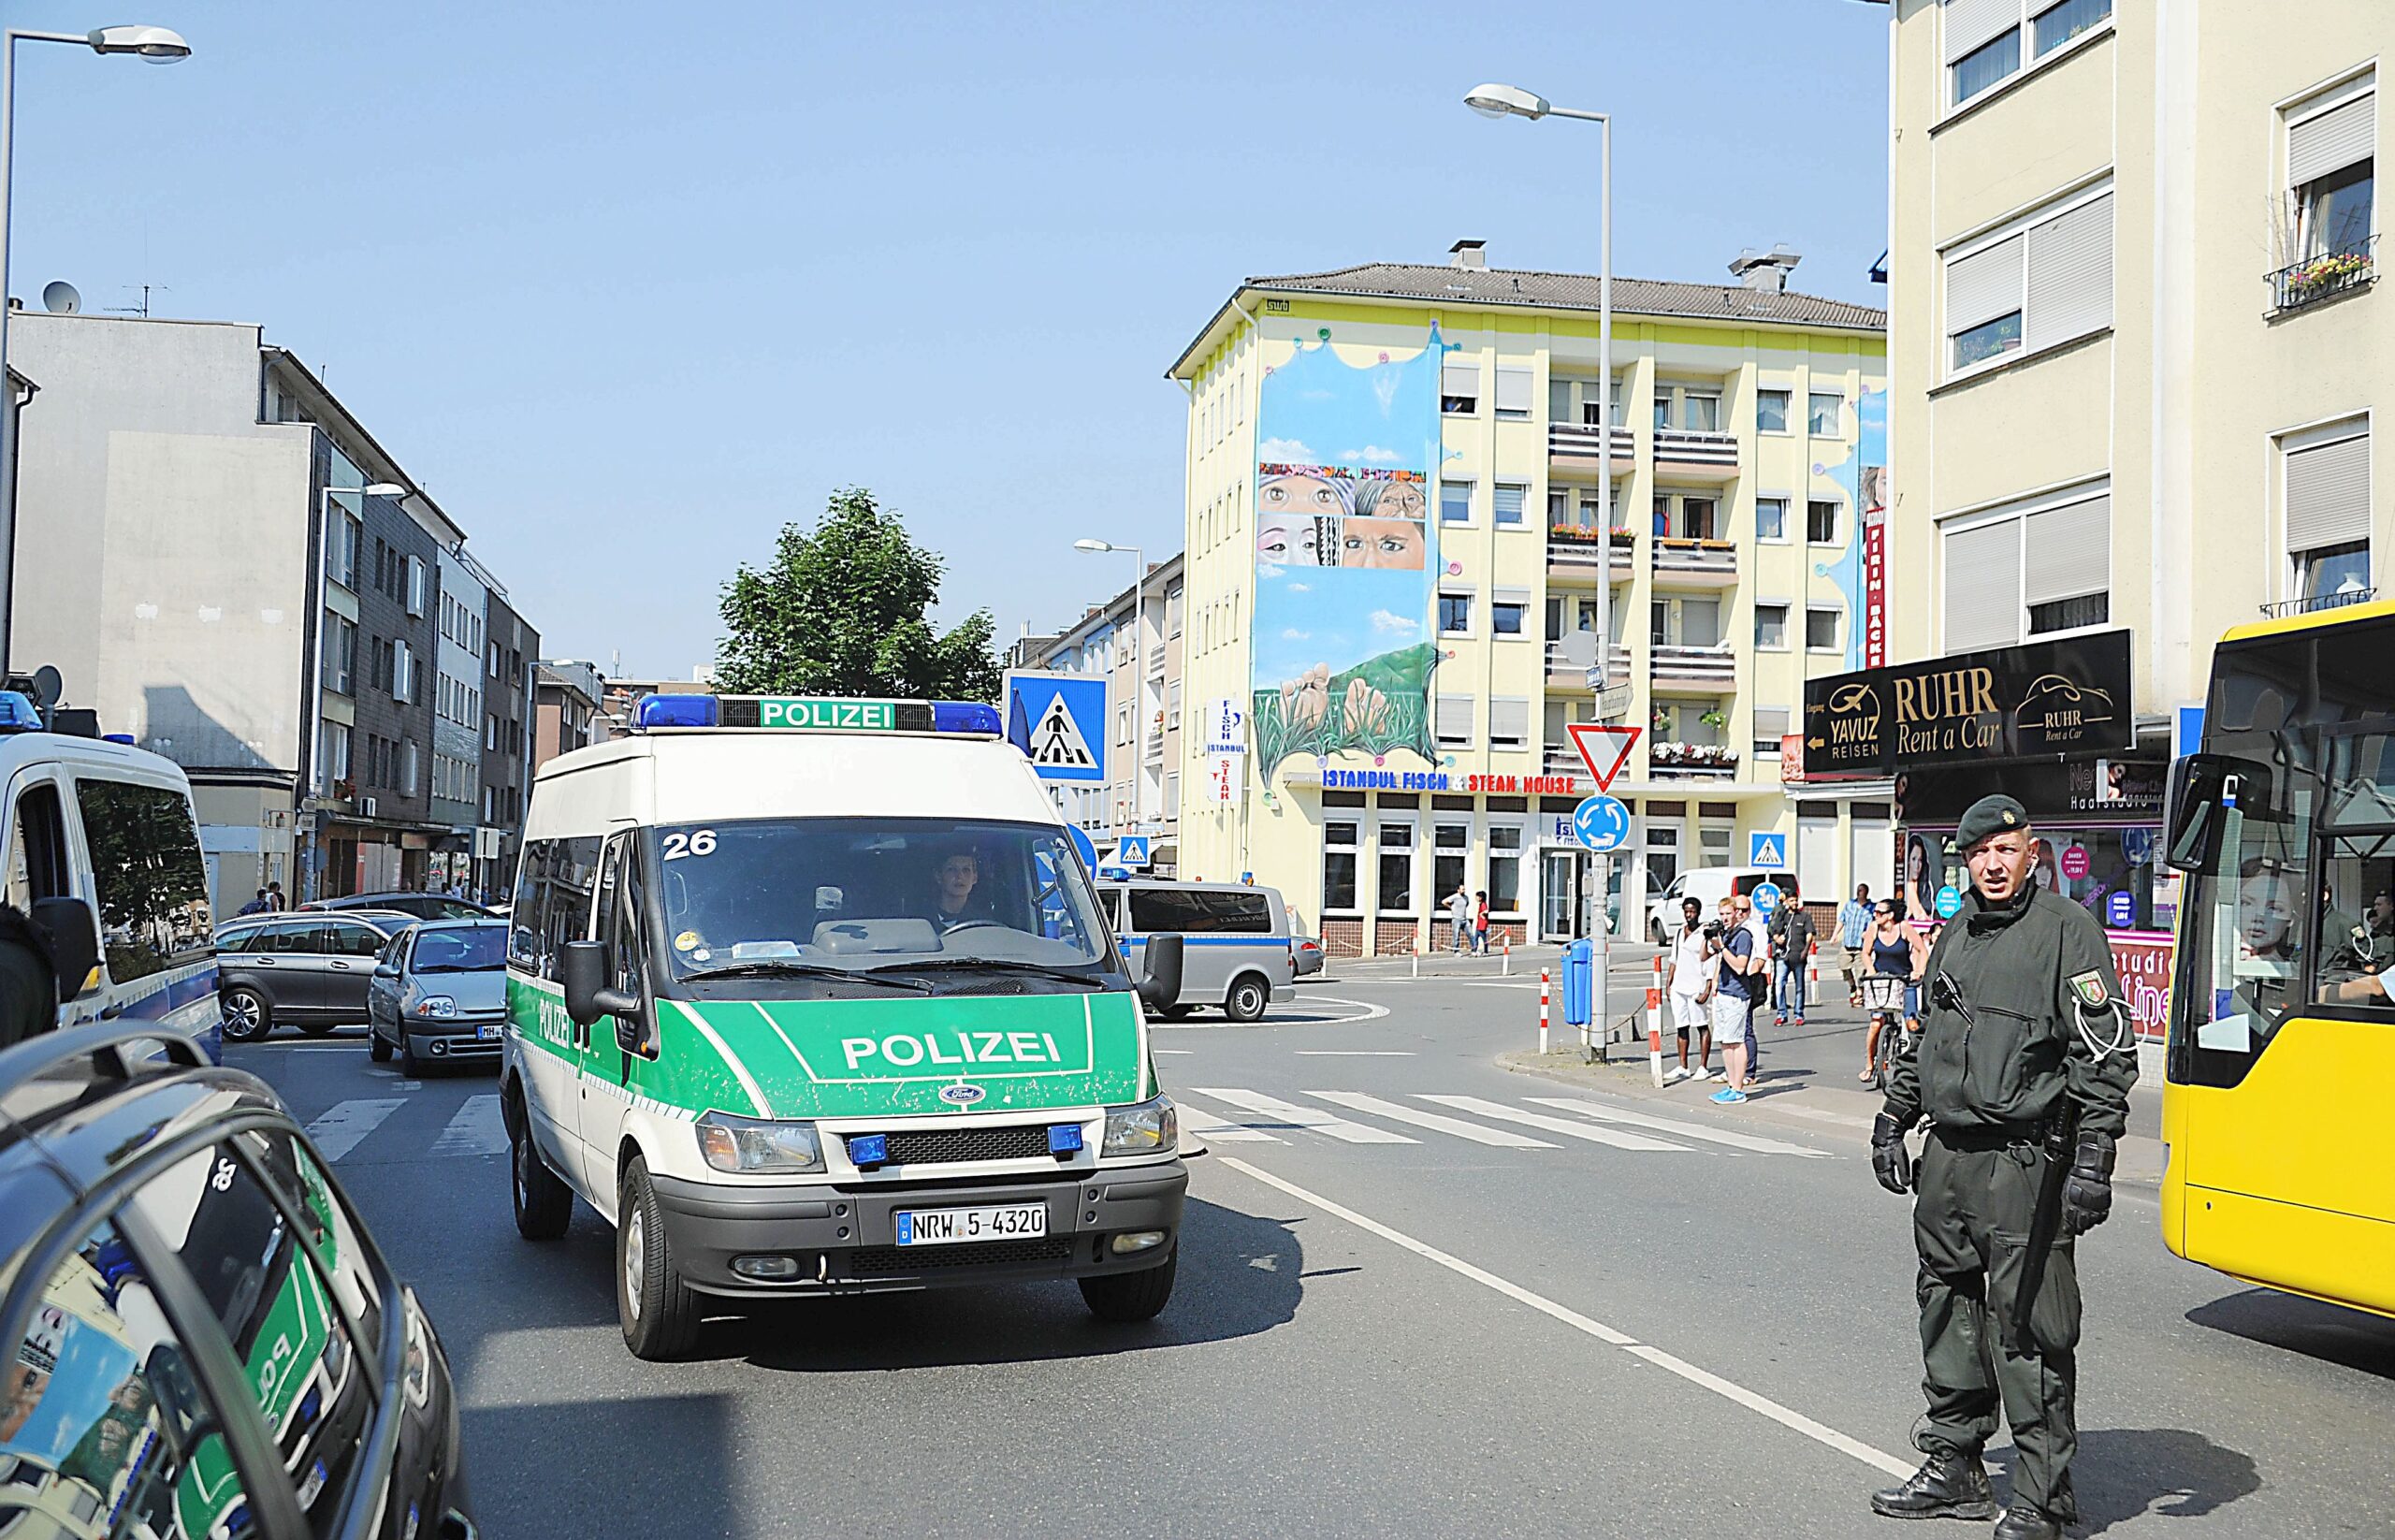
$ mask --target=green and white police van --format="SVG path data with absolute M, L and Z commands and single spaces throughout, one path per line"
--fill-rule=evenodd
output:
M 1142 1003 L 1177 997 L 1180 948 L 1149 946 L 1140 977 L 1129 974 L 1067 830 L 992 706 L 946 703 L 665 695 L 638 702 L 631 734 L 556 758 L 535 777 L 511 915 L 502 1088 L 517 1229 L 534 1241 L 562 1235 L 576 1195 L 615 1226 L 617 1289 L 624 1339 L 637 1357 L 670 1358 L 689 1347 L 703 1314 L 752 1300 L 1023 1279 L 1076 1279 L 1091 1310 L 1108 1320 L 1145 1320 L 1170 1296 L 1186 1182 L 1172 1104 L 1157 1086 Z

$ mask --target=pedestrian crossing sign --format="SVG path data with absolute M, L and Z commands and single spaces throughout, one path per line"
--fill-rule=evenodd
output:
M 1779 835 L 1757 833 L 1749 835 L 1749 855 L 1748 864 L 1752 867 L 1765 869 L 1784 869 L 1787 864 L 1785 837 Z
M 1098 783 L 1105 781 L 1107 682 L 1103 677 L 1019 670 L 1006 676 L 1006 716 L 1009 738 L 1027 756 L 1039 777 L 1048 781 Z

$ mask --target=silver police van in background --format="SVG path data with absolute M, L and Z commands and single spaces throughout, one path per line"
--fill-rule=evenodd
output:
M 1152 935 L 1173 934 L 1185 938 L 1180 1001 L 1161 1011 L 1168 1018 L 1183 1017 L 1202 1006 L 1219 1006 L 1233 1022 L 1258 1020 L 1274 1000 L 1287 997 L 1299 969 L 1289 914 L 1277 889 L 1227 883 L 1180 882 L 1135 878 L 1127 880 L 1100 880 L 1096 887 L 1109 921 L 1127 953 L 1137 952 Z

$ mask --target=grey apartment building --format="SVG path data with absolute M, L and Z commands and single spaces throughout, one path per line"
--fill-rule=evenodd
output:
M 497 612 L 530 658 L 538 643 L 486 570 L 464 554 L 465 533 L 312 372 L 253 325 L 20 312 L 11 319 L 11 361 L 42 387 L 41 406 L 21 419 L 9 662 L 15 672 L 56 664 L 68 704 L 96 708 L 102 725 L 181 763 L 192 778 L 215 901 L 229 908 L 273 880 L 296 900 L 396 887 L 483 886 L 514 832 L 485 816 L 485 788 L 524 782 L 528 737 L 482 732 L 482 667 L 459 678 L 463 643 L 490 632 Z

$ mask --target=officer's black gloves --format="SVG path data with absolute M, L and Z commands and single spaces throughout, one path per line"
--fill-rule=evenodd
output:
M 2083 1129 L 2079 1136 L 2074 1160 L 2064 1185 L 2064 1221 L 2068 1235 L 2080 1236 L 2103 1222 L 2110 1214 L 2112 1202 L 2112 1179 L 2116 1158 L 2115 1141 L 2111 1135 Z
M 1890 1112 L 1883 1111 L 1875 1119 L 1871 1140 L 1872 1161 L 1875 1174 L 1880 1185 L 1892 1194 L 1904 1195 L 1911 1189 L 1913 1179 L 1912 1164 L 1906 1143 L 1907 1125 Z

